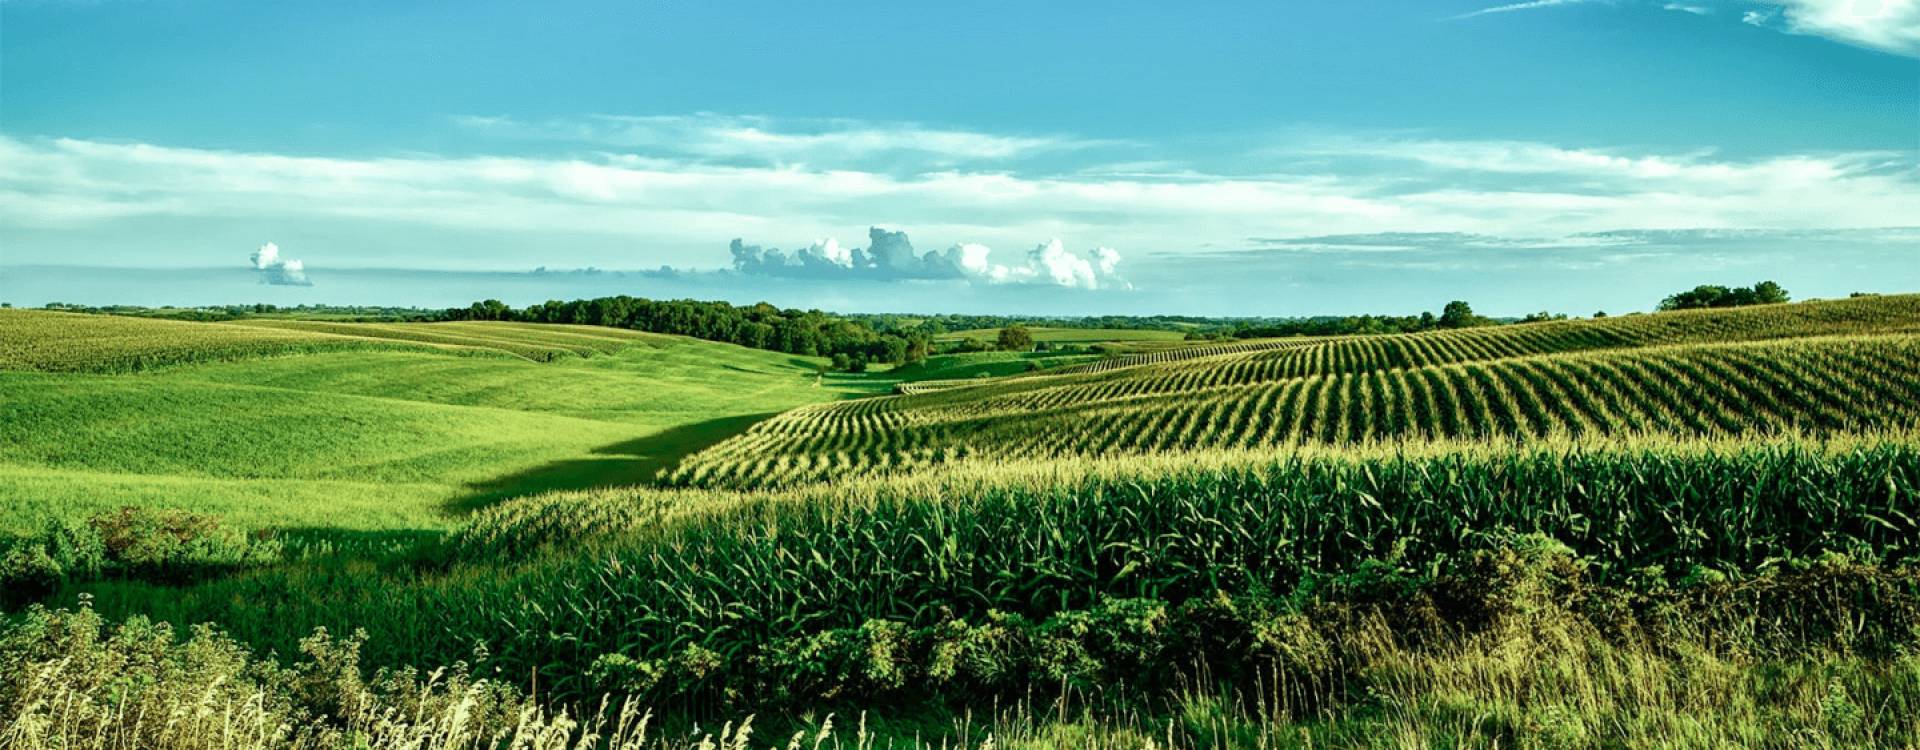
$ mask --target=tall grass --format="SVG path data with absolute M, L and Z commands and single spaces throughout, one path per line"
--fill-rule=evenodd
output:
M 1869 657 L 1851 650 L 1844 639 L 1801 639 L 1792 654 L 1760 655 L 1726 634 L 1761 630 L 1764 619 L 1739 605 L 1706 603 L 1736 590 L 1715 584 L 1691 601 L 1732 619 L 1702 624 L 1683 597 L 1667 600 L 1673 608 L 1640 619 L 1648 629 L 1619 631 L 1583 611 L 1582 599 L 1605 591 L 1581 588 L 1575 559 L 1552 544 L 1527 543 L 1481 557 L 1490 618 L 1473 628 L 1410 638 L 1402 603 L 1347 597 L 1340 606 L 1301 609 L 1226 599 L 1188 610 L 1186 628 L 1247 668 L 1236 680 L 1215 679 L 1221 662 L 1153 663 L 1121 677 L 1168 686 L 1141 701 L 1115 702 L 1108 685 L 1035 693 L 968 710 L 931 705 L 866 708 L 863 695 L 798 710 L 720 715 L 647 710 L 635 695 L 596 694 L 557 708 L 508 677 L 461 663 L 448 668 L 363 670 L 364 636 L 312 632 L 287 663 L 260 657 L 216 629 L 201 626 L 184 635 L 141 618 L 109 623 L 91 609 L 33 611 L 0 629 L 0 746 L 15 748 L 735 748 L 1109 747 L 1114 748 L 1449 747 L 1617 748 L 1662 747 L 1898 747 L 1920 742 L 1920 660 L 1910 648 Z M 1829 560 L 1794 574 L 1821 587 L 1888 572 Z M 1135 630 L 1128 639 L 1084 643 L 1110 650 L 1147 644 L 1156 634 Z M 1838 621 L 1878 617 L 1872 609 L 1835 601 Z M 943 679 L 936 660 L 908 678 L 909 683 Z M 700 679 L 689 661 L 663 679 Z M 821 679 L 818 669 L 795 669 L 794 683 Z M 872 680 L 873 673 L 856 671 L 842 677 Z
M 1075 627 L 1073 612 L 1098 613 L 1115 601 L 1160 602 L 1172 609 L 1219 595 L 1307 597 L 1345 575 L 1388 576 L 1414 584 L 1430 580 L 1522 535 L 1545 535 L 1587 560 L 1586 579 L 1639 591 L 1687 581 L 1758 577 L 1825 554 L 1898 567 L 1920 556 L 1920 450 L 1904 440 L 1886 438 L 1815 443 L 1627 444 L 1623 446 L 1285 454 L 980 469 L 948 477 L 841 485 L 785 495 L 633 491 L 548 496 L 502 506 L 455 534 L 427 567 L 391 568 L 321 560 L 180 589 L 125 583 L 87 585 L 105 611 L 187 622 L 216 621 L 253 645 L 289 651 L 310 625 L 369 630 L 376 664 L 452 663 L 484 643 L 490 664 L 513 674 L 539 673 L 547 691 L 579 700 L 603 679 L 591 666 L 617 656 L 644 674 L 695 663 L 721 677 L 694 684 L 648 686 L 664 693 L 752 703 L 769 695 L 763 667 L 773 648 L 800 648 L 823 631 L 850 633 L 834 649 L 893 636 L 859 629 L 877 621 L 910 635 L 951 622 L 992 629 L 997 617 L 1016 617 L 1037 627 Z

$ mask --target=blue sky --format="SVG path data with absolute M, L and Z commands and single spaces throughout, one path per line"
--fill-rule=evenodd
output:
M 647 0 L 595 3 L 310 3 L 0 0 L 0 299 L 18 303 L 333 302 L 445 305 L 487 295 L 519 302 L 608 293 L 709 297 L 844 309 L 1062 313 L 1310 314 L 1431 309 L 1459 297 L 1493 313 L 1644 309 L 1674 287 L 1776 278 L 1801 297 L 1920 287 L 1920 0 L 1112 3 L 698 2 Z M 643 273 L 553 274 L 586 267 Z

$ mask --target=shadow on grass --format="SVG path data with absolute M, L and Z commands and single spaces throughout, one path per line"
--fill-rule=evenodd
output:
M 588 489 L 653 483 L 658 472 L 672 467 L 684 458 L 742 432 L 759 422 L 775 416 L 779 411 L 721 418 L 672 428 L 641 438 L 594 449 L 595 457 L 554 462 L 525 471 L 468 486 L 469 494 L 448 502 L 447 509 L 456 513 L 472 512 L 507 498 L 550 491 Z

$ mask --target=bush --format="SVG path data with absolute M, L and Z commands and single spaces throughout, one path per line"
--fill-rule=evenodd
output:
M 0 545 L 0 585 L 16 603 L 69 584 L 105 578 L 128 578 L 166 584 L 184 583 L 227 570 L 270 563 L 281 558 L 282 545 L 268 535 L 249 535 L 222 524 L 217 516 L 176 510 L 125 507 L 96 515 L 84 523 L 56 522 L 40 535 Z

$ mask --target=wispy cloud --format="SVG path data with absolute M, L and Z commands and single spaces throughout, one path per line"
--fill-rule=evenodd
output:
M 1592 3 L 1600 0 L 1532 0 L 1528 1 L 1489 7 L 1451 17 L 1456 20 L 1486 15 L 1547 8 L 1561 6 Z
M 454 122 L 471 131 L 509 138 L 567 141 L 616 148 L 627 148 L 735 163 L 835 166 L 857 165 L 898 158 L 914 159 L 916 164 L 941 166 L 1012 161 L 1045 153 L 1085 149 L 1114 142 L 1053 135 L 1003 135 L 901 122 L 878 122 L 848 119 L 803 119 L 699 113 L 691 115 L 630 116 L 602 115 L 528 122 L 500 116 L 460 116 Z
M 1664 10 L 1687 13 L 1695 15 L 1708 15 L 1713 11 L 1706 6 L 1677 3 L 1667 3 L 1662 6 Z
M 1245 161 L 1272 166 L 1259 176 L 1065 172 L 1036 176 L 958 169 L 916 171 L 905 175 L 863 170 L 724 165 L 635 155 L 570 158 L 458 157 L 329 158 L 67 139 L 20 139 L 0 134 L 0 230 L 78 231 L 155 218 L 353 224 L 369 222 L 526 236 L 532 242 L 559 236 L 601 235 L 637 249 L 631 267 L 704 260 L 727 238 L 848 237 L 877 220 L 909 228 L 938 248 L 961 242 L 1001 247 L 1031 247 L 1036 237 L 1066 237 L 1080 247 L 1117 246 L 1145 252 L 1244 245 L 1244 238 L 1380 232 L 1455 232 L 1515 238 L 1554 237 L 1628 227 L 1811 230 L 1907 225 L 1920 201 L 1920 168 L 1913 155 L 1895 152 L 1788 154 L 1735 161 L 1704 152 L 1672 154 L 1569 148 L 1534 142 L 1341 138 L 1282 144 Z

